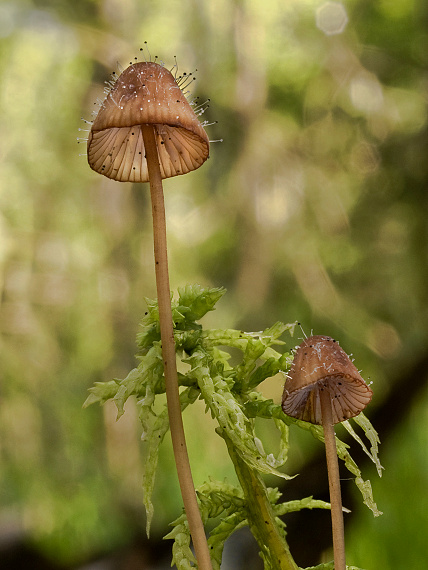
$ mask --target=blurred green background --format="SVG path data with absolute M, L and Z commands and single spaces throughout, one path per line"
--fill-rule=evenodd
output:
M 227 287 L 228 292 L 205 324 L 259 331 L 277 320 L 301 322 L 306 333 L 334 335 L 354 357 L 365 378 L 373 382 L 374 400 L 366 412 L 381 432 L 384 475 L 379 481 L 373 467 L 365 466 L 363 474 L 372 480 L 376 500 L 384 515 L 376 520 L 356 495 L 347 527 L 348 562 L 371 570 L 426 569 L 426 538 L 428 530 L 428 410 L 427 376 L 428 332 L 427 116 L 428 6 L 424 0 L 281 0 L 3 0 L 0 4 L 0 272 L 1 296 L 0 319 L 0 554 L 24 547 L 40 560 L 40 568 L 79 567 L 98 558 L 115 556 L 118 569 L 144 531 L 141 483 L 143 457 L 136 406 L 129 401 L 125 415 L 116 424 L 114 406 L 81 408 L 93 381 L 123 378 L 135 363 L 135 336 L 145 308 L 144 297 L 155 298 L 149 187 L 114 182 L 92 172 L 86 162 L 82 116 L 88 120 L 111 72 L 133 60 L 143 43 L 170 68 L 177 56 L 180 71 L 198 71 L 193 94 L 212 101 L 204 118 L 218 123 L 206 129 L 213 141 L 210 160 L 197 172 L 165 181 L 171 285 L 174 289 L 187 283 Z M 201 406 L 184 417 L 196 485 L 209 476 L 234 478 L 222 445 Z M 155 500 L 154 545 L 180 511 L 181 503 L 168 441 L 163 448 Z M 294 450 L 288 472 L 302 472 L 320 447 L 303 435 L 291 433 Z M 308 525 L 299 530 L 310 562 L 296 556 L 298 564 L 315 565 L 328 545 L 315 546 L 319 532 L 309 512 Z M 278 402 L 281 396 L 281 379 L 275 378 L 265 389 Z M 329 517 L 321 524 L 329 531 Z

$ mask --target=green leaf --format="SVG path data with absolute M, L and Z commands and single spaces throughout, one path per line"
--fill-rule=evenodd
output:
M 274 422 L 277 428 L 280 433 L 280 439 L 279 450 L 276 458 L 272 455 L 272 460 L 270 460 L 268 455 L 268 462 L 272 464 L 276 468 L 283 466 L 286 462 L 288 457 L 289 443 L 289 428 L 284 422 L 274 419 Z
M 236 380 L 241 382 L 245 390 L 247 390 L 248 381 L 256 366 L 257 360 L 263 356 L 268 347 L 264 339 L 256 339 L 250 338 L 247 343 L 243 357 L 242 364 L 237 367 Z
M 210 548 L 213 566 L 213 570 L 220 570 L 224 546 L 227 539 L 235 532 L 241 528 L 248 525 L 248 521 L 244 510 L 240 510 L 223 517 L 221 521 L 210 533 L 208 540 L 208 544 Z
M 166 405 L 163 412 L 157 416 L 152 428 L 145 435 L 145 439 L 148 443 L 148 449 L 145 458 L 143 478 L 142 489 L 143 487 L 143 501 L 146 511 L 146 531 L 148 538 L 150 535 L 150 528 L 154 513 L 154 506 L 152 500 L 152 496 L 155 482 L 155 478 L 159 454 L 159 448 L 169 428 L 169 420 Z
M 152 324 L 145 327 L 142 331 L 137 334 L 137 344 L 141 350 L 149 349 L 155 341 L 159 342 L 161 339 L 160 332 L 160 328 L 158 323 Z
M 221 515 L 225 510 L 229 510 L 230 508 L 237 509 L 243 508 L 245 504 L 243 492 L 241 488 L 231 484 L 226 480 L 221 482 L 209 479 L 209 481 L 198 487 L 197 492 L 199 498 L 203 509 L 203 519 L 215 518 Z
M 124 406 L 129 396 L 137 392 L 137 386 L 141 385 L 143 381 L 141 375 L 139 368 L 134 368 L 127 376 L 127 377 L 120 382 L 117 392 L 113 399 L 118 409 L 117 420 L 123 415 L 124 411 Z
M 112 380 L 108 382 L 95 382 L 94 386 L 88 389 L 90 393 L 83 405 L 83 408 L 86 408 L 94 403 L 98 402 L 101 404 L 103 404 L 114 397 L 118 390 L 120 380 Z
M 206 524 L 209 519 L 221 517 L 221 521 L 211 530 L 208 542 L 213 568 L 213 570 L 220 570 L 223 550 L 225 542 L 230 535 L 247 524 L 247 516 L 242 489 L 230 484 L 226 480 L 222 482 L 216 481 L 210 480 L 199 487 L 197 492 L 203 523 Z
M 184 351 L 190 354 L 197 346 L 202 334 L 201 328 L 195 328 L 199 325 L 194 325 L 194 328 L 186 330 L 175 330 L 174 335 L 176 346 L 176 351 Z
M 215 305 L 218 301 L 225 293 L 227 289 L 221 288 L 204 288 L 197 284 L 193 285 L 187 285 L 184 287 L 178 289 L 179 296 L 177 309 L 182 313 L 187 321 L 196 321 L 203 317 L 208 312 L 214 310 Z
M 140 362 L 138 368 L 132 370 L 125 379 L 121 380 L 117 393 L 113 399 L 118 409 L 118 419 L 124 412 L 124 406 L 128 398 L 133 395 L 138 398 L 144 396 L 146 391 L 147 385 L 150 385 L 154 393 L 160 393 L 165 392 L 163 374 L 163 364 L 161 342 L 155 342 L 145 355 L 140 358 Z
M 281 516 L 291 512 L 295 512 L 304 509 L 314 509 L 312 508 L 329 509 L 331 508 L 330 503 L 320 500 L 316 500 L 311 496 L 310 496 L 303 499 L 290 501 L 276 505 L 273 508 L 276 516 Z
M 349 420 L 341 422 L 350 434 L 361 446 L 364 451 L 370 458 L 376 466 L 379 477 L 381 477 L 383 468 L 378 457 L 378 447 L 380 440 L 376 431 L 366 416 L 361 412 L 357 417 L 352 418 L 364 431 L 371 444 L 370 452 L 361 439 L 356 433 L 350 424 Z
M 146 511 L 146 532 L 149 538 L 151 523 L 154 513 L 154 507 L 152 501 L 152 497 L 159 454 L 159 448 L 169 428 L 169 420 L 167 407 L 166 405 L 161 413 L 156 415 L 151 407 L 153 402 L 151 397 L 146 396 L 147 400 L 145 399 L 139 402 L 141 406 L 139 417 L 145 431 L 144 431 L 142 439 L 147 442 L 148 448 L 146 453 L 143 477 L 143 500 Z M 180 400 L 182 411 L 199 397 L 199 392 L 191 387 L 180 393 Z M 151 422 L 147 419 L 151 417 Z
M 364 480 L 358 476 L 355 478 L 355 482 L 361 493 L 363 497 L 363 501 L 366 506 L 370 509 L 375 517 L 379 516 L 384 513 L 378 509 L 373 497 L 372 489 L 371 485 L 370 480 Z M 346 460 L 345 463 L 346 466 Z
M 289 368 L 293 357 L 288 353 L 284 353 L 277 358 L 271 357 L 262 364 L 256 368 L 250 377 L 247 386 L 247 390 L 254 390 L 260 383 L 266 379 L 274 376 L 282 370 Z
M 172 549 L 172 560 L 171 567 L 175 564 L 178 570 L 190 570 L 195 568 L 196 561 L 190 547 L 191 537 L 186 517 L 183 515 L 172 523 L 173 528 L 171 532 L 166 535 L 163 539 L 173 539 L 174 541 Z
M 205 346 L 216 346 L 220 345 L 238 348 L 245 351 L 249 341 L 256 341 L 251 350 L 254 352 L 248 354 L 251 358 L 255 357 L 257 352 L 264 346 L 265 350 L 261 352 L 268 358 L 271 356 L 280 357 L 280 353 L 272 350 L 272 354 L 266 355 L 266 349 L 274 345 L 284 345 L 284 342 L 278 339 L 286 330 L 292 330 L 295 324 L 285 324 L 278 321 L 274 326 L 260 332 L 246 332 L 234 329 L 211 329 L 204 331 Z

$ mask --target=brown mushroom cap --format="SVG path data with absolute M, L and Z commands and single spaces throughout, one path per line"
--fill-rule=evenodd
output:
M 315 424 L 322 425 L 322 419 L 320 399 L 320 391 L 329 390 L 332 404 L 333 423 L 335 424 L 357 415 L 365 408 L 372 398 L 372 391 L 362 378 L 355 366 L 345 352 L 333 338 L 321 335 L 317 335 L 305 339 L 298 348 L 284 386 L 282 405 L 283 411 L 288 415 Z
M 140 62 L 131 65 L 119 76 L 103 103 L 92 125 L 87 144 L 88 163 L 93 170 L 117 181 L 148 182 L 149 178 L 141 126 L 142 124 L 154 125 L 162 179 L 186 173 L 196 169 L 204 163 L 209 154 L 209 139 L 195 113 L 169 70 L 154 62 Z

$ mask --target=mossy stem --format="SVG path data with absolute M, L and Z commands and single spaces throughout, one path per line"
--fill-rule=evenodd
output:
M 154 129 L 152 125 L 141 125 L 149 174 L 153 222 L 155 270 L 160 325 L 167 403 L 171 435 L 176 466 L 181 492 L 197 561 L 199 570 L 211 570 L 212 566 L 206 537 L 197 501 L 187 450 L 181 412 L 176 362 L 176 355 L 172 316 L 167 253 L 166 224 L 162 181 Z
M 235 470 L 244 493 L 248 514 L 248 524 L 253 535 L 256 539 L 263 557 L 268 560 L 269 567 L 273 570 L 299 570 L 291 554 L 286 540 L 280 532 L 272 507 L 268 498 L 265 484 L 260 474 L 248 466 L 240 456 L 230 439 L 224 433 L 223 435 L 227 445 L 229 454 L 234 464 Z
M 338 459 L 333 420 L 332 414 L 331 397 L 328 389 L 324 388 L 320 393 L 320 398 L 322 418 L 322 424 L 324 432 L 330 498 L 333 542 L 334 564 L 335 570 L 346 570 L 345 551 L 344 527 L 341 492 Z

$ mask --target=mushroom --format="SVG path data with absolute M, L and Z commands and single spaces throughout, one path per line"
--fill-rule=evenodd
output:
M 92 125 L 89 136 L 87 150 L 89 164 L 92 169 L 110 178 L 123 182 L 149 182 L 152 177 L 150 173 L 150 163 L 155 162 L 159 169 L 161 179 L 187 173 L 200 167 L 209 156 L 209 139 L 198 118 L 170 71 L 158 63 L 152 62 L 138 62 L 129 66 L 117 79 L 102 105 Z M 148 153 L 153 144 L 150 140 L 155 137 L 156 161 L 150 158 Z
M 334 425 L 357 415 L 365 408 L 372 398 L 372 391 L 365 382 L 349 357 L 334 339 L 328 336 L 316 335 L 305 339 L 296 350 L 293 362 L 287 375 L 282 398 L 282 409 L 288 415 L 314 424 L 323 425 L 326 453 L 330 496 L 335 570 L 345 570 L 346 566 L 345 557 L 344 528 L 337 452 L 334 429 Z
M 186 83 L 187 76 L 176 79 L 168 69 L 152 61 L 131 64 L 112 84 L 109 92 L 92 124 L 87 143 L 88 163 L 93 170 L 114 180 L 125 182 L 150 182 L 153 222 L 155 269 L 166 393 L 171 435 L 181 492 L 199 568 L 206 570 L 211 569 L 209 551 L 195 493 L 185 440 L 179 396 L 167 256 L 166 226 L 162 179 L 187 173 L 200 167 L 209 156 L 209 139 L 195 112 L 180 88 L 179 83 Z

